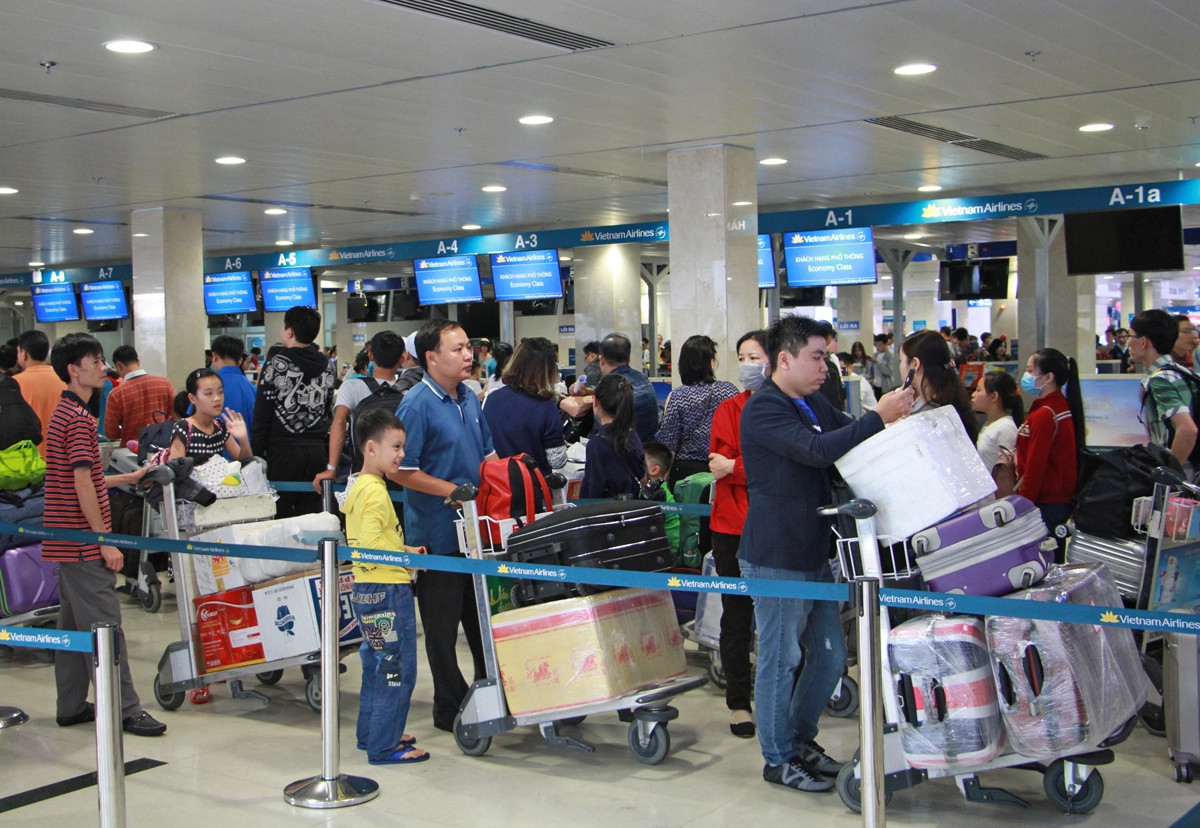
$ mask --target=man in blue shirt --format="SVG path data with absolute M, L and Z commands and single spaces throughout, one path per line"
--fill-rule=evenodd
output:
M 653 440 L 658 430 L 659 418 L 658 404 L 653 385 L 646 375 L 630 367 L 631 351 L 631 342 L 629 338 L 620 333 L 611 333 L 600 342 L 600 370 L 602 375 L 616 373 L 625 377 L 632 385 L 634 396 L 635 429 L 643 443 Z
M 245 345 L 242 339 L 228 335 L 222 335 L 215 338 L 212 343 L 212 368 L 222 380 L 224 388 L 224 408 L 235 411 L 243 417 L 248 423 L 253 421 L 256 398 L 256 388 L 245 375 L 240 366 L 242 359 L 245 355 Z
M 911 388 L 883 395 L 874 410 L 855 421 L 834 407 L 819 391 L 829 370 L 826 340 L 816 319 L 790 316 L 773 323 L 766 333 L 772 374 L 746 404 L 741 418 L 740 439 L 748 492 L 748 510 L 738 554 L 743 577 L 806 582 L 833 582 L 828 559 L 832 537 L 830 520 L 816 510 L 832 501 L 828 468 L 847 451 L 909 412 L 914 394 Z M 754 609 L 759 638 L 754 702 L 766 781 L 804 791 L 831 791 L 842 764 L 828 756 L 816 742 L 819 718 L 843 670 L 846 652 L 838 605 L 833 602 L 755 596 Z M 803 670 L 795 677 L 803 655 Z
M 406 393 L 397 411 L 406 429 L 405 455 L 396 478 L 406 489 L 406 542 L 438 555 L 460 555 L 455 527 L 457 510 L 443 501 L 461 483 L 480 483 L 479 470 L 482 460 L 495 457 L 492 439 L 478 399 L 462 382 L 470 376 L 473 352 L 467 333 L 453 321 L 431 319 L 415 335 L 414 349 L 425 374 L 421 381 Z M 460 622 L 473 655 L 475 681 L 485 677 L 482 643 L 471 577 L 466 574 L 425 570 L 417 581 L 417 599 L 425 637 L 425 646 L 434 686 L 434 726 L 450 732 L 468 686 L 459 669 L 455 650 Z

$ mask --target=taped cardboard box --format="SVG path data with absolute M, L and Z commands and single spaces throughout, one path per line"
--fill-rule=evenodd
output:
M 236 666 L 259 663 L 265 660 L 251 589 L 246 586 L 194 599 L 203 668 L 209 673 Z
M 592 596 L 568 599 L 501 613 L 493 617 L 493 628 L 502 680 L 510 712 L 517 716 L 605 702 L 686 673 L 682 638 L 669 592 L 640 589 L 619 589 Z
M 260 625 L 264 655 L 270 661 L 316 652 L 320 650 L 320 570 L 310 571 L 271 580 L 257 585 L 253 589 L 253 603 Z M 349 598 L 353 588 L 353 578 L 350 566 L 346 565 L 339 568 L 339 646 L 348 646 L 362 640 Z

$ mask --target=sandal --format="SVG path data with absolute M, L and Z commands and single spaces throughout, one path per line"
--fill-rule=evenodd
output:
M 416 737 L 406 734 L 404 734 L 401 738 L 396 749 L 401 750 L 415 745 L 417 741 Z M 367 748 L 366 744 L 357 742 L 356 747 L 358 750 L 365 751 Z
M 430 758 L 430 754 L 420 749 L 411 746 L 394 751 L 381 759 L 368 759 L 369 764 L 375 765 L 396 764 L 410 764 L 424 762 Z M 416 756 L 417 752 L 422 755 Z

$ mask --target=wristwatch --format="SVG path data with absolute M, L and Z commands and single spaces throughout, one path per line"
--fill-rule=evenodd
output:
M 326 470 L 329 471 L 335 471 L 337 470 L 337 466 L 329 464 L 326 465 Z

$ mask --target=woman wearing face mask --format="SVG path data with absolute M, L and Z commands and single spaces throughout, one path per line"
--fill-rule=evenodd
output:
M 748 497 L 740 447 L 740 418 L 747 400 L 763 383 L 769 370 L 765 330 L 746 333 L 737 343 L 739 382 L 746 391 L 722 402 L 713 415 L 710 444 L 709 468 L 716 479 L 713 494 L 711 524 L 713 552 L 718 576 L 741 577 L 737 554 L 746 514 Z M 753 598 L 739 595 L 722 595 L 720 649 L 726 681 L 726 703 L 731 712 L 730 729 L 734 735 L 745 738 L 755 736 L 755 725 L 751 709 L 751 688 L 750 651 L 752 643 Z
M 1053 529 L 1066 521 L 1070 513 L 1078 472 L 1078 457 L 1084 447 L 1084 414 L 1078 383 L 1078 374 L 1076 362 L 1055 349 L 1045 347 L 1031 355 L 1020 383 L 1022 391 L 1036 397 L 1026 418 L 1018 430 L 1016 449 L 1017 493 L 1037 504 L 1048 528 Z M 1064 548 L 1060 541 L 1059 564 Z
M 901 345 L 899 376 L 904 382 L 912 371 L 911 385 L 917 396 L 912 408 L 911 414 L 945 405 L 954 406 L 971 441 L 975 443 L 979 430 L 978 421 L 972 409 L 970 397 L 958 374 L 946 342 L 936 330 L 926 329 L 909 336 Z

